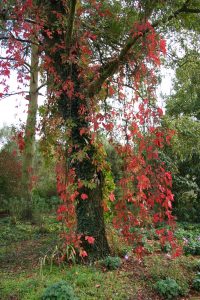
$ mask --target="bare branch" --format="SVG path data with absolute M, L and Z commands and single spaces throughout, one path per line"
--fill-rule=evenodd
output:
M 39 88 L 35 91 L 37 92 L 42 88 L 45 86 L 47 86 L 47 82 L 38 87 Z
M 1 60 L 14 61 L 16 61 L 16 59 L 11 57 L 0 57 Z M 28 71 L 30 71 L 31 67 L 28 63 L 24 62 L 23 61 L 23 66 L 27 68 Z
M 15 37 L 12 33 L 12 36 L 10 37 L 4 36 L 0 36 L 0 40 L 9 40 L 13 38 L 14 40 L 19 41 L 23 43 L 35 44 L 37 43 L 32 42 L 34 41 L 19 38 Z
M 8 97 L 16 95 L 20 95 L 21 93 L 21 95 L 25 94 L 29 94 L 29 91 L 18 91 L 20 92 L 15 92 L 2 94 L 2 97 L 1 95 L 0 100 L 3 99 L 4 99 Z
M 28 94 L 29 96 L 30 92 L 31 91 L 21 91 L 17 92 L 7 93 L 4 94 L 3 92 L 0 98 L 0 101 L 3 99 L 13 96 L 18 95 L 22 95 L 23 97 L 23 94 Z M 41 85 L 35 92 L 36 94 L 39 90 L 40 89 L 45 85 Z M 41 93 L 38 93 L 39 96 L 45 97 L 46 96 Z

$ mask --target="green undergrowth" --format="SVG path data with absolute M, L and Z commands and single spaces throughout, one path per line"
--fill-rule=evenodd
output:
M 12 219 L 8 217 L 0 218 L 0 228 L 1 226 L 0 239 L 1 248 L 0 255 L 0 300 L 40 300 L 46 289 L 63 281 L 69 283 L 74 292 L 75 297 L 81 300 L 93 300 L 98 299 L 107 300 L 135 300 L 139 299 L 146 300 L 165 299 L 170 298 L 168 291 L 173 287 L 174 289 L 171 297 L 176 294 L 180 297 L 188 297 L 192 295 L 200 296 L 199 286 L 200 256 L 189 253 L 173 260 L 168 252 L 156 246 L 158 242 L 154 236 L 154 232 L 144 232 L 144 246 L 153 248 L 155 253 L 149 251 L 142 261 L 137 260 L 133 255 L 130 247 L 124 244 L 122 239 L 118 236 L 116 231 L 110 226 L 108 237 L 112 252 L 112 256 L 107 258 L 92 265 L 71 265 L 64 264 L 59 266 L 53 264 L 53 254 L 59 241 L 58 238 L 59 225 L 54 216 L 48 215 L 43 215 L 35 222 L 31 224 L 18 221 L 13 224 Z M 178 224 L 176 234 L 181 243 L 185 243 L 185 239 L 198 242 L 199 236 L 199 225 L 191 224 Z
M 175 281 L 180 288 L 179 294 L 183 296 L 189 295 L 192 290 L 192 284 L 196 271 L 199 267 L 199 258 L 190 256 L 181 256 L 175 259 L 170 259 L 165 255 L 158 254 L 154 255 L 145 257 L 144 262 L 145 267 L 148 269 L 149 283 L 153 285 L 161 281 L 168 280 L 169 278 Z
M 52 251 L 58 238 L 58 231 L 59 225 L 56 220 L 54 216 L 42 216 L 39 221 L 33 224 L 29 223 L 22 223 L 20 220 L 13 224 L 11 217 L 1 218 L 0 221 L 0 268 L 9 271 L 13 269 L 17 272 L 24 269 L 31 268 L 35 267 L 38 263 L 39 258 L 44 255 L 48 251 Z
M 46 287 L 47 287 L 61 280 L 64 280 L 70 283 L 73 288 L 76 295 L 82 300 L 97 299 L 130 299 L 127 291 L 128 283 L 128 279 L 125 274 L 117 274 L 117 271 L 103 273 L 102 271 L 90 266 L 84 266 L 78 265 L 76 266 L 61 268 L 54 266 L 51 273 L 47 267 L 45 269 L 42 276 L 36 272 L 32 273 L 23 273 L 16 278 L 16 274 L 1 274 L 1 288 L 0 286 L 1 295 L 0 299 L 7 300 L 5 299 L 35 300 L 40 299 Z
M 34 219 L 32 223 L 28 222 L 24 223 L 25 222 L 17 221 L 13 222 L 12 218 L 8 217 L 0 219 L 0 225 L 1 229 L 0 234 L 0 242 L 1 246 L 6 246 L 11 244 L 14 242 L 25 241 L 23 240 L 37 239 L 42 236 L 46 234 L 51 234 L 55 233 L 59 230 L 60 224 L 56 221 L 55 216 L 47 215 L 42 215 L 44 216 L 39 216 Z

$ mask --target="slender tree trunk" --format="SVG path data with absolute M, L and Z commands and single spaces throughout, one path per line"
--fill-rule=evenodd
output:
M 28 113 L 26 122 L 25 133 L 25 139 L 24 137 L 25 145 L 22 160 L 22 186 L 23 190 L 22 195 L 25 203 L 22 212 L 22 218 L 26 219 L 31 220 L 33 216 L 32 199 L 32 187 L 33 165 L 34 148 L 36 125 L 36 119 L 38 104 L 38 75 L 39 71 L 38 70 L 39 62 L 38 47 L 36 44 L 32 44 L 31 49 L 31 68 L 30 91 L 29 98 Z

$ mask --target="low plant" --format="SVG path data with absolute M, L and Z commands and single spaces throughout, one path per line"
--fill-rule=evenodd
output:
M 184 255 L 179 258 L 180 263 L 182 267 L 185 271 L 187 275 L 187 279 L 188 277 L 190 282 L 194 276 L 193 272 L 200 272 L 200 261 L 199 259 L 195 257 L 187 256 Z
M 199 271 L 200 273 L 200 260 L 197 260 L 194 264 L 193 268 L 195 271 Z
M 195 290 L 200 291 L 200 272 L 198 272 L 193 280 L 193 284 L 192 285 Z
M 181 288 L 175 280 L 171 278 L 167 278 L 163 280 L 160 280 L 155 284 L 155 288 L 158 293 L 166 299 L 175 299 L 175 297 L 177 297 L 182 294 L 181 292 Z
M 74 294 L 73 288 L 65 281 L 63 280 L 56 283 L 55 283 L 47 288 L 41 298 L 43 300 L 78 300 L 78 299 Z
M 121 263 L 121 259 L 119 257 L 115 257 L 109 256 L 107 257 L 103 260 L 101 261 L 101 265 L 105 267 L 110 270 L 115 270 L 120 267 Z
M 160 280 L 165 280 L 166 278 L 170 278 L 176 281 L 179 286 L 180 286 L 182 295 L 186 295 L 189 291 L 189 282 L 192 280 L 193 276 L 193 271 L 191 267 L 187 267 L 188 264 L 191 264 L 191 260 L 190 257 L 183 256 L 179 258 L 175 259 L 171 259 L 167 254 L 165 255 L 159 255 L 147 256 L 144 260 L 145 265 L 149 271 L 149 273 L 154 282 L 158 282 Z
M 184 252 L 187 256 L 187 254 L 196 255 L 200 255 L 200 241 L 198 240 L 196 241 L 189 241 L 185 246 L 184 244 L 183 250 L 184 248 Z
M 146 241 L 144 244 L 144 248 L 147 253 L 153 253 L 155 249 L 154 243 L 151 243 L 151 241 Z
M 172 247 L 171 247 L 170 243 L 165 243 L 162 247 L 161 245 L 161 249 L 164 253 L 168 253 L 172 251 Z
M 111 251 L 112 256 L 124 257 L 130 250 L 131 252 L 132 247 L 128 245 L 127 244 L 124 240 L 120 233 L 114 228 L 112 224 L 108 223 L 106 226 L 107 230 L 107 236 L 109 244 Z

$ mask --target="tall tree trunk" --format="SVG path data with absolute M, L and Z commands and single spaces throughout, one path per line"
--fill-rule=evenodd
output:
M 110 252 L 106 236 L 104 219 L 103 202 L 103 194 L 104 178 L 102 172 L 97 170 L 97 169 L 93 162 L 93 158 L 96 156 L 98 148 L 91 144 L 91 138 L 89 133 L 80 134 L 81 128 L 88 128 L 89 126 L 87 119 L 88 111 L 83 116 L 79 113 L 81 105 L 86 105 L 86 99 L 81 99 L 75 96 L 70 99 L 64 94 L 62 94 L 59 99 L 58 103 L 61 114 L 66 123 L 66 125 L 70 118 L 73 124 L 71 131 L 72 149 L 71 154 L 73 158 L 86 147 L 88 148 L 86 157 L 81 161 L 66 157 L 67 164 L 70 168 L 74 168 L 77 178 L 83 181 L 91 182 L 92 180 L 95 184 L 95 188 L 91 189 L 87 187 L 82 187 L 79 191 L 79 196 L 76 207 L 77 225 L 77 232 L 82 234 L 82 244 L 89 256 L 91 260 L 102 258 L 108 255 Z M 70 66 L 65 66 L 65 70 L 70 69 L 70 78 L 74 84 L 74 95 L 81 93 L 81 85 L 78 68 L 75 64 Z M 91 236 L 95 238 L 95 241 L 93 245 L 89 244 L 85 239 L 85 236 Z M 81 194 L 86 194 L 89 198 L 84 201 L 81 197 Z
M 68 27 L 63 29 L 63 33 L 67 31 L 65 39 L 65 34 L 60 35 L 55 31 L 50 39 L 46 36 L 47 49 L 46 53 L 51 57 L 56 73 L 61 78 L 62 84 L 69 80 L 74 84 L 73 96 L 70 98 L 65 91 L 62 91 L 58 99 L 58 108 L 66 125 L 70 123 L 69 120 L 73 124 L 71 131 L 72 150 L 71 157 L 66 157 L 66 163 L 70 168 L 74 167 L 77 178 L 82 180 L 89 181 L 94 180 L 96 184 L 95 189 L 90 189 L 87 187 L 82 187 L 79 191 L 80 195 L 78 199 L 76 208 L 77 220 L 77 232 L 82 235 L 82 244 L 89 256 L 89 258 L 95 260 L 107 256 L 110 252 L 106 236 L 104 219 L 103 204 L 103 191 L 104 179 L 101 172 L 97 170 L 96 166 L 92 162 L 97 150 L 90 142 L 91 140 L 90 133 L 86 134 L 80 135 L 81 128 L 88 128 L 89 126 L 87 119 L 89 112 L 87 112 L 82 116 L 79 112 L 81 105 L 86 105 L 87 99 L 80 99 L 77 95 L 82 93 L 81 79 L 78 65 L 72 61 L 71 63 L 65 62 L 63 64 L 63 57 L 70 54 L 70 49 L 76 49 L 72 51 L 77 51 L 77 60 L 79 49 L 73 45 L 73 18 L 75 11 L 76 1 L 72 0 L 69 8 Z M 66 14 L 66 12 L 61 1 L 56 3 L 51 0 L 49 12 L 56 11 L 59 13 Z M 89 150 L 87 150 L 87 157 L 80 161 L 72 159 L 80 151 L 89 146 L 90 144 Z M 53 24 L 57 22 L 55 14 L 48 14 L 49 24 Z M 50 50 L 57 45 L 61 44 L 64 40 L 66 43 L 66 49 L 57 48 L 55 52 Z M 95 238 L 95 242 L 92 246 L 85 240 L 85 236 L 91 236 Z M 88 195 L 88 199 L 86 200 L 81 199 L 81 194 L 84 193 Z M 54 77 L 50 78 L 50 84 L 54 84 Z
M 89 256 L 91 260 L 102 258 L 108 255 L 110 251 L 106 236 L 104 219 L 103 202 L 103 194 L 104 180 L 103 173 L 97 170 L 97 167 L 94 165 L 93 160 L 96 155 L 98 150 L 91 142 L 91 137 L 89 133 L 80 134 L 80 129 L 90 127 L 87 120 L 88 114 L 88 110 L 83 116 L 79 113 L 81 105 L 86 106 L 87 99 L 82 100 L 75 96 L 73 99 L 69 99 L 65 96 L 64 100 L 66 104 L 60 107 L 64 113 L 62 117 L 67 118 L 66 111 L 62 109 L 68 107 L 67 102 L 70 103 L 70 115 L 68 115 L 72 120 L 73 126 L 71 131 L 73 147 L 72 155 L 74 156 L 80 151 L 87 147 L 87 154 L 82 161 L 77 160 L 76 162 L 69 161 L 69 166 L 75 168 L 76 176 L 83 181 L 95 183 L 95 187 L 91 189 L 87 187 L 84 187 L 79 190 L 80 195 L 85 193 L 88 197 L 88 199 L 84 200 L 79 196 L 76 207 L 77 223 L 77 232 L 82 234 L 82 244 Z M 79 77 L 79 70 L 76 65 L 72 65 L 70 69 L 71 73 L 71 79 L 74 83 L 74 95 L 81 93 L 81 83 Z M 95 241 L 93 245 L 89 244 L 85 239 L 85 236 L 91 236 L 95 238 Z
M 38 104 L 38 77 L 39 69 L 38 71 L 39 63 L 38 46 L 34 43 L 31 47 L 31 70 L 30 89 L 29 98 L 28 113 L 26 122 L 25 133 L 25 139 L 24 137 L 25 145 L 22 160 L 22 185 L 23 191 L 22 195 L 25 203 L 22 212 L 22 218 L 26 219 L 31 220 L 33 216 L 32 199 L 32 187 L 33 165 L 34 148 L 36 125 L 36 119 Z
M 104 179 L 101 172 L 94 172 L 94 176 L 96 176 L 96 187 L 93 189 L 84 188 L 82 191 L 88 195 L 88 199 L 86 200 L 79 199 L 77 203 L 76 209 L 77 217 L 77 232 L 83 234 L 82 242 L 84 248 L 89 255 L 89 259 L 93 260 L 105 257 L 105 256 L 109 255 L 110 251 L 106 236 L 104 218 L 103 205 L 102 207 L 103 201 L 103 195 L 102 191 L 104 182 Z M 95 238 L 95 242 L 91 245 L 85 240 L 85 236 L 91 236 Z

